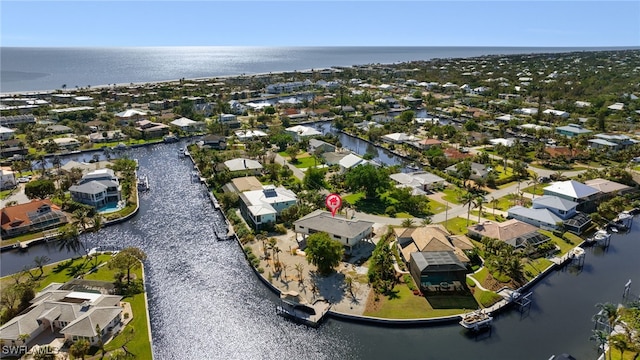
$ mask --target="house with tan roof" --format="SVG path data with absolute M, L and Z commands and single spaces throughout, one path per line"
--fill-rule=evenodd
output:
M 490 221 L 481 222 L 468 227 L 468 236 L 479 240 L 486 237 L 502 241 L 516 248 L 524 247 L 528 244 L 535 246 L 550 240 L 550 238 L 538 232 L 539 228 L 516 219 L 511 219 L 501 223 Z
M 405 261 L 409 262 L 411 257 L 411 253 L 418 252 L 426 252 L 449 251 L 453 252 L 461 263 L 469 263 L 469 259 L 463 250 L 453 245 L 449 238 L 451 235 L 442 225 L 436 224 L 419 227 L 411 228 L 395 228 L 393 229 L 399 249 Z M 468 240 L 468 244 L 472 244 Z
M 262 183 L 254 176 L 247 176 L 245 177 L 240 177 L 232 179 L 231 181 L 223 186 L 223 190 L 226 192 L 237 193 L 241 193 L 247 191 L 252 191 L 264 189 Z
M 31 232 L 42 231 L 62 225 L 68 222 L 67 216 L 61 210 L 58 206 L 52 203 L 48 198 L 44 200 L 33 200 L 28 203 L 6 207 L 1 210 L 0 214 L 2 233 L 2 238 L 7 238 Z
M 617 195 L 623 195 L 634 191 L 635 189 L 630 186 L 609 180 L 601 178 L 598 178 L 585 181 L 584 184 L 597 190 L 601 193 L 603 198 L 609 198 L 613 197 Z

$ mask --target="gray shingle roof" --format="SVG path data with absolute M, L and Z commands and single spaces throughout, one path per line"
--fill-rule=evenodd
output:
M 547 208 L 551 208 L 561 210 L 568 211 L 575 208 L 578 204 L 578 203 L 555 196 L 548 195 L 544 195 L 533 199 L 534 208 L 538 208 L 535 206 L 538 205 Z
M 321 232 L 352 238 L 360 234 L 373 226 L 373 222 L 361 220 L 348 220 L 337 214 L 333 218 L 329 212 L 317 210 L 294 222 L 295 226 L 301 226 Z

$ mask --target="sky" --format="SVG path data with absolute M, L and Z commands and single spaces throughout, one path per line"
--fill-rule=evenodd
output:
M 51 47 L 202 46 L 426 46 L 609 47 L 640 47 L 640 1 L 523 1 L 436 1 L 424 0 L 402 1 L 338 1 L 334 0 L 260 1 L 152 1 L 148 0 L 126 1 L 52 1 L 0 0 L 0 46 Z

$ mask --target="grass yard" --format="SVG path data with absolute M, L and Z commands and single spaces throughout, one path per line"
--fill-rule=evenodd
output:
M 506 220 L 502 215 L 498 214 L 493 215 L 491 209 L 484 210 L 487 208 L 483 208 L 482 214 L 481 217 L 482 218 L 497 222 L 502 222 Z M 477 219 L 478 217 L 478 210 L 472 210 L 471 213 L 471 219 Z
M 446 226 L 444 221 L 439 224 L 444 225 L 449 232 L 455 235 L 461 235 L 459 234 L 465 235 L 467 232 L 467 222 L 466 218 L 457 217 L 446 220 Z M 470 218 L 469 226 L 476 224 L 477 222 Z
M 452 295 L 445 295 L 432 297 L 433 304 L 428 301 L 428 298 L 414 295 L 409 289 L 406 284 L 401 284 L 394 287 L 394 296 L 391 298 L 380 294 L 378 309 L 374 311 L 365 311 L 364 315 L 374 317 L 396 319 L 427 318 L 456 315 L 462 313 L 471 308 L 477 308 L 477 305 L 472 297 L 468 296 Z M 441 305 L 446 303 L 448 308 L 437 308 Z
M 450 187 L 449 187 L 441 191 L 445 194 L 442 198 L 450 203 L 455 204 L 459 204 L 461 203 L 459 199 L 464 193 L 464 191 L 458 188 Z
M 577 235 L 567 232 L 564 233 L 564 239 L 558 237 L 553 234 L 553 232 L 545 230 L 539 230 L 540 233 L 550 237 L 553 242 L 559 247 L 561 252 L 560 255 L 564 255 L 573 248 L 577 246 L 584 240 Z
M 429 198 L 429 207 L 430 211 L 434 214 L 440 213 L 445 211 L 447 207 L 446 205 L 434 200 Z
M 389 216 L 386 212 L 387 207 L 391 206 L 398 203 L 398 201 L 390 196 L 388 191 L 376 198 L 369 199 L 365 198 L 364 192 L 360 192 L 347 195 L 343 197 L 343 201 L 347 202 L 355 207 L 357 211 L 380 216 Z M 399 218 L 414 218 L 414 215 L 404 212 L 397 212 L 394 217 Z M 443 207 L 439 212 L 444 211 L 444 205 L 434 201 L 432 202 L 436 204 L 436 207 Z M 429 205 L 433 206 L 430 198 Z M 433 207 L 429 209 L 433 212 Z
M 543 192 L 544 187 L 549 186 L 545 184 L 536 184 L 538 185 L 533 185 L 522 189 L 523 192 L 525 192 L 533 194 L 537 196 L 541 196 L 544 195 L 544 190 Z M 535 190 L 534 192 L 534 188 L 535 186 Z

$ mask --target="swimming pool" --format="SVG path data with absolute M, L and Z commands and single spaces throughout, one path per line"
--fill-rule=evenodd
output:
M 112 203 L 107 203 L 107 204 L 97 209 L 98 212 L 103 214 L 108 213 L 110 213 L 118 211 L 122 208 L 118 202 L 110 202 Z

